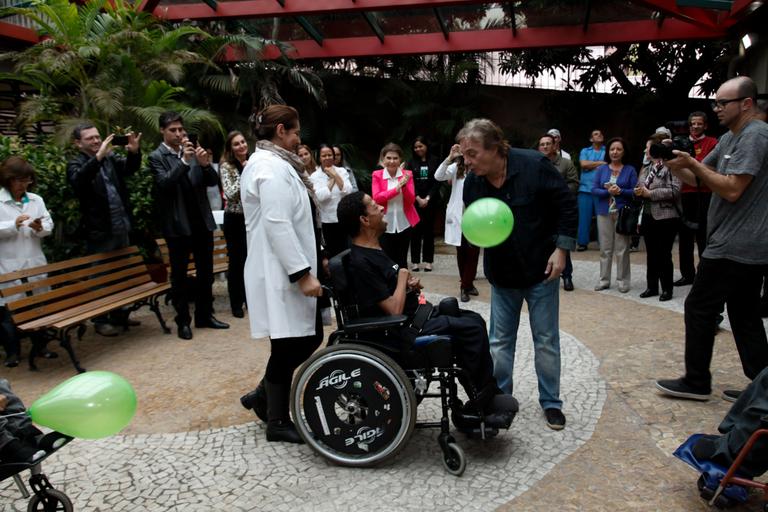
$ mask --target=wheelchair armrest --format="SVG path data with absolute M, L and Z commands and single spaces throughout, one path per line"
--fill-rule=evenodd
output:
M 390 328 L 405 326 L 409 318 L 405 315 L 391 315 L 393 316 L 358 318 L 344 324 L 343 328 L 345 332 L 351 333 L 375 330 L 380 330 Z
M 419 336 L 415 339 L 414 344 L 415 347 L 420 347 L 428 345 L 435 343 L 450 343 L 451 337 L 447 335 L 425 335 L 423 336 Z

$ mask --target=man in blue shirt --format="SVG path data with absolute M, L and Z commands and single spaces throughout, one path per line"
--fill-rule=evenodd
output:
M 596 168 L 606 163 L 605 158 L 604 135 L 600 129 L 593 129 L 590 139 L 591 146 L 582 149 L 579 158 L 581 170 L 581 175 L 578 193 L 578 244 L 577 251 L 585 251 L 590 241 L 590 229 L 592 219 L 596 212 L 596 200 L 591 194 Z
M 474 119 L 466 124 L 458 136 L 466 166 L 472 170 L 465 179 L 463 200 L 466 206 L 483 197 L 492 197 L 507 203 L 516 218 L 515 228 L 507 240 L 484 251 L 484 269 L 491 286 L 490 348 L 494 363 L 494 375 L 502 391 L 511 395 L 513 384 L 512 376 L 518 328 L 523 299 L 527 302 L 533 338 L 540 404 L 545 414 L 547 425 L 554 430 L 563 429 L 566 421 L 560 397 L 559 291 L 559 277 L 565 266 L 567 251 L 576 248 L 577 213 L 576 202 L 565 181 L 547 157 L 536 151 L 510 148 L 498 126 L 488 119 Z

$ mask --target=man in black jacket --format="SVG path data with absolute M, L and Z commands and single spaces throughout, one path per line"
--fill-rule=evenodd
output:
M 216 228 L 206 193 L 206 187 L 216 185 L 219 179 L 210 162 L 210 155 L 201 147 L 188 139 L 181 116 L 175 112 L 165 112 L 158 118 L 163 141 L 149 156 L 149 167 L 154 176 L 157 197 L 155 203 L 160 218 L 159 222 L 168 246 L 171 266 L 171 292 L 177 315 L 178 336 L 183 339 L 192 339 L 192 332 L 190 327 L 189 296 L 195 296 L 195 326 L 219 329 L 227 329 L 229 325 L 219 321 L 212 315 L 213 251 L 213 232 Z M 187 272 L 190 252 L 194 255 L 196 274 L 194 295 Z
M 74 143 L 80 151 L 78 155 L 67 163 L 67 178 L 78 199 L 81 215 L 81 224 L 85 233 L 87 254 L 92 254 L 120 249 L 130 245 L 129 235 L 131 230 L 131 209 L 125 180 L 139 169 L 141 164 L 140 142 L 141 134 L 130 133 L 125 144 L 127 157 L 118 156 L 112 151 L 115 134 L 111 134 L 103 141 L 98 130 L 93 124 L 85 123 L 76 127 L 73 131 Z M 116 312 L 112 317 L 105 315 L 93 319 L 96 332 L 104 336 L 116 336 L 119 332 L 114 323 L 138 324 L 127 320 L 124 313 Z
M 577 213 L 576 200 L 565 181 L 547 157 L 535 151 L 510 148 L 498 126 L 488 119 L 474 119 L 466 124 L 457 137 L 467 166 L 472 171 L 465 180 L 463 198 L 466 206 L 483 197 L 497 198 L 510 206 L 515 218 L 515 227 L 510 236 L 499 245 L 484 250 L 484 272 L 492 286 L 490 332 L 490 347 L 494 362 L 494 375 L 502 391 L 511 395 L 513 385 L 512 374 L 519 321 L 523 299 L 527 302 L 534 345 L 536 374 L 538 378 L 539 400 L 549 427 L 556 430 L 564 429 L 565 423 L 560 395 L 559 294 L 559 277 L 565 266 L 567 251 L 576 249 Z

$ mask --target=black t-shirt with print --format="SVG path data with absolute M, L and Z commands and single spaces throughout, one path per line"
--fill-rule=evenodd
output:
M 349 265 L 350 287 L 352 299 L 358 304 L 359 313 L 360 317 L 377 317 L 386 315 L 379 305 L 380 302 L 392 296 L 395 292 L 397 285 L 399 266 L 380 249 L 373 249 L 352 245 L 350 254 Z M 417 294 L 408 292 L 403 314 L 410 315 L 418 308 L 418 299 Z

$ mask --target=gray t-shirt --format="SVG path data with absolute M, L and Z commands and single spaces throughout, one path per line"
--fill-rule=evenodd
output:
M 768 264 L 768 124 L 754 119 L 744 127 L 739 134 L 735 135 L 730 131 L 722 136 L 713 151 L 706 156 L 702 163 L 716 169 L 720 174 L 729 175 L 749 174 L 754 178 L 738 200 L 732 203 L 713 193 L 707 219 L 707 245 L 703 257 L 714 259 L 727 259 L 746 264 Z

